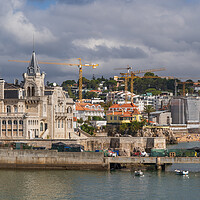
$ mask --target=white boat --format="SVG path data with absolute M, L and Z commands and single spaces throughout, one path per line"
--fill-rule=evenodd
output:
M 175 171 L 177 175 L 188 175 L 189 173 L 189 171 L 182 170 L 178 170 L 176 169 Z
M 140 170 L 136 171 L 135 172 L 135 176 L 143 176 L 145 174 Z

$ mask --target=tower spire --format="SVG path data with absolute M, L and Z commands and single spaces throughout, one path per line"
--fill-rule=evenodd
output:
M 32 55 L 31 60 L 27 69 L 27 73 L 29 76 L 33 76 L 37 73 L 40 73 L 40 68 L 37 61 L 35 53 L 35 51 L 33 51 Z

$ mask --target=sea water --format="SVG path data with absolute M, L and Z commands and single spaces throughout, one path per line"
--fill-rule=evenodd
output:
M 182 164 L 178 166 L 173 165 L 166 168 L 166 171 L 144 171 L 144 177 L 136 177 L 133 172 L 114 171 L 110 172 L 104 171 L 84 171 L 62 170 L 0 170 L 0 199 L 5 200 L 9 199 L 16 200 L 30 200 L 34 199 L 41 200 L 62 200 L 66 199 L 79 200 L 91 200 L 95 199 L 99 200 L 103 199 L 124 200 L 132 199 L 139 200 L 180 200 L 200 200 L 200 166 L 195 164 Z M 175 175 L 174 168 L 187 169 L 190 171 L 188 176 Z M 173 146 L 173 148 L 180 147 L 188 147 L 200 146 L 199 143 L 189 144 L 180 144 L 177 146 Z

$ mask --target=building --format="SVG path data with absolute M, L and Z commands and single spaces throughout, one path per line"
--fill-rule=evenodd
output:
M 75 105 L 75 113 L 74 113 L 77 118 L 77 119 L 81 119 L 82 117 L 83 121 L 89 120 L 88 119 L 89 116 L 91 119 L 93 119 L 91 118 L 95 116 L 103 118 L 105 114 L 104 113 L 104 108 L 99 104 L 84 103 L 76 102 Z
M 132 110 L 134 111 L 113 111 L 109 113 L 108 112 L 106 116 L 107 118 L 107 124 L 118 125 L 124 123 L 131 123 L 133 121 L 138 121 L 140 122 L 142 118 L 142 116 L 140 112 L 136 109 Z
M 113 104 L 113 105 L 109 107 L 109 111 L 122 111 L 123 109 L 124 112 L 131 111 L 135 111 L 133 110 L 138 109 L 136 105 L 132 103 L 128 103 L 124 104 Z
M 150 115 L 150 119 L 156 123 L 156 125 L 164 126 L 168 126 L 172 123 L 171 112 L 167 111 L 154 111 L 156 112 L 151 112 Z
M 128 104 L 114 104 L 111 106 L 109 108 L 106 115 L 107 119 L 107 124 L 111 124 L 115 125 L 123 123 L 130 123 L 132 121 L 141 121 L 142 116 L 138 109 L 138 108 L 135 104 L 131 103 L 130 104 L 126 103 Z
M 179 98 L 176 98 L 172 99 L 171 104 L 172 122 L 173 130 L 177 129 L 180 129 L 180 127 L 184 127 L 184 129 L 186 129 L 190 132 L 196 132 L 196 131 L 200 132 L 200 98 L 198 97 L 183 97 Z
M 67 97 L 67 93 L 63 91 L 61 87 L 57 86 L 50 87 L 46 87 L 44 83 L 45 73 L 40 73 L 40 68 L 37 61 L 36 56 L 34 51 L 32 54 L 31 60 L 27 69 L 27 72 L 23 74 L 23 81 L 19 86 L 17 82 L 13 84 L 4 83 L 6 82 L 1 78 L 0 82 L 0 138 L 5 139 L 31 139 L 38 138 L 61 139 L 65 139 L 70 138 L 70 133 L 73 133 L 73 100 Z

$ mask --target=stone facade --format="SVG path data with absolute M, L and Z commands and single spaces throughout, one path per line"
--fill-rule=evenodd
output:
M 10 84 L 6 83 L 2 78 L 0 81 L 0 138 L 5 139 L 29 139 L 38 138 L 61 139 L 66 139 L 70 138 L 70 133 L 73 133 L 73 100 L 67 97 L 67 93 L 63 91 L 61 87 L 57 86 L 49 87 L 45 87 L 44 81 L 45 73 L 40 73 L 40 69 L 36 59 L 35 52 L 33 52 L 31 60 L 26 73 L 23 74 L 24 81 L 20 85 L 16 82 L 15 84 Z

